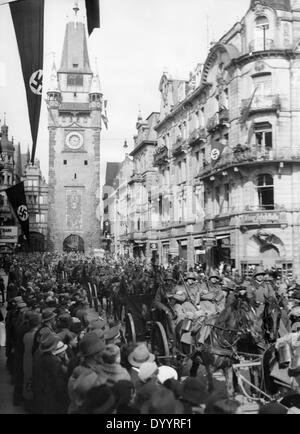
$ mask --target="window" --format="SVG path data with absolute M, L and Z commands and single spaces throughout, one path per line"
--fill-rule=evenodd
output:
M 220 200 L 220 188 L 219 186 L 215 188 L 215 199 L 217 204 L 218 210 L 219 212 Z
M 70 86 L 83 86 L 83 75 L 79 74 L 68 74 L 67 77 L 67 85 Z
M 63 160 L 63 164 L 66 165 L 67 165 L 67 160 Z
M 229 184 L 227 183 L 225 184 L 224 185 L 224 201 L 223 210 L 224 212 L 228 212 L 229 208 L 229 197 L 230 191 Z
M 78 68 L 78 63 L 73 63 L 73 68 Z
M 274 190 L 273 179 L 272 175 L 268 174 L 262 174 L 257 177 L 257 189 L 259 202 L 259 206 L 263 209 L 274 210 Z
M 256 145 L 264 148 L 271 149 L 272 147 L 272 125 L 268 122 L 264 123 L 254 124 L 254 129 L 256 141 Z
M 200 150 L 201 154 L 201 167 L 204 167 L 205 165 L 205 148 L 203 148 Z
M 179 162 L 177 168 L 177 179 L 178 183 L 181 183 L 182 179 L 181 174 L 181 162 Z
M 254 89 L 256 88 L 254 102 L 255 104 L 256 99 L 260 97 L 268 96 L 272 94 L 272 75 L 270 74 L 263 74 L 265 75 L 261 75 L 254 77 L 253 76 L 253 81 Z
M 88 161 L 86 160 L 84 160 L 84 165 L 88 166 L 86 165 L 88 165 Z
M 39 204 L 43 205 L 44 203 L 44 197 L 43 196 L 39 196 Z
M 77 174 L 75 172 L 74 177 L 74 179 L 77 179 Z
M 162 194 L 160 194 L 159 197 L 159 215 L 162 216 L 163 208 L 162 198 Z
M 38 180 L 33 180 L 32 183 L 34 184 L 31 184 L 35 187 L 38 187 Z
M 256 24 L 255 31 L 255 42 L 254 49 L 258 51 L 261 50 L 265 50 L 271 48 L 270 44 L 272 44 L 272 43 L 269 32 L 270 32 L 269 27 L 269 22 L 267 18 L 267 17 L 262 15 L 262 16 L 257 17 L 255 23 Z

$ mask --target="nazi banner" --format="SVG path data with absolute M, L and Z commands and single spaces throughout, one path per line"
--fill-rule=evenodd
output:
M 29 243 L 29 214 L 27 206 L 25 193 L 24 186 L 24 182 L 21 182 L 5 190 L 9 201 L 18 220 L 21 226 L 22 231 L 26 238 Z

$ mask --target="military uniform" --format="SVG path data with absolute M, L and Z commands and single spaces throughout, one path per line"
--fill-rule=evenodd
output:
M 253 277 L 247 286 L 247 294 L 248 298 L 254 300 L 258 306 L 257 310 L 257 314 L 259 318 L 262 316 L 264 310 L 265 298 L 273 297 L 277 296 L 274 290 L 270 284 L 263 280 L 261 282 L 256 279 L 256 276 L 265 274 L 262 267 L 256 267 Z
M 208 313 L 214 313 L 221 312 L 225 307 L 225 300 L 226 296 L 224 292 L 220 283 L 220 278 L 219 273 L 214 271 L 210 273 L 208 281 L 206 284 L 202 285 L 200 307 L 203 309 L 208 311 Z M 212 282 L 211 279 L 215 277 L 219 279 L 217 282 Z M 211 304 L 215 305 L 213 310 Z

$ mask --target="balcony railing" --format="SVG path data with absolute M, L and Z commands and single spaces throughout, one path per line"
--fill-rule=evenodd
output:
M 198 175 L 200 177 L 204 177 L 219 170 L 233 166 L 274 161 L 283 162 L 288 161 L 293 162 L 300 161 L 300 152 L 289 148 L 282 148 L 275 150 L 270 148 L 266 148 L 258 146 L 254 147 L 246 147 L 238 146 L 234 148 L 226 147 L 223 152 L 219 160 L 215 163 L 214 167 L 208 162 L 207 166 L 199 170 Z
M 242 105 L 240 110 L 241 112 L 241 117 L 245 117 L 245 114 L 250 114 L 255 112 L 264 111 L 276 111 L 280 110 L 281 106 L 280 102 L 280 98 L 278 94 L 272 95 L 258 95 L 254 96 L 252 103 L 250 98 L 242 100 Z
M 136 181 L 136 183 L 141 182 L 139 183 L 143 182 L 143 179 L 141 175 L 137 173 L 133 173 L 135 174 L 132 174 L 130 180 L 129 179 L 129 184 L 135 183 Z
M 209 216 L 206 217 L 204 222 L 206 230 L 212 230 L 227 227 L 231 225 L 237 226 L 236 225 L 248 227 L 250 226 L 271 225 L 287 225 L 287 213 L 284 207 L 276 204 L 270 205 L 271 209 L 265 209 L 268 207 L 260 206 L 248 206 L 243 209 L 235 209 L 234 207 L 227 211 L 225 215 Z M 231 221 L 232 217 L 237 217 L 238 220 L 234 219 Z
M 206 132 L 205 128 L 201 127 L 194 129 L 189 136 L 188 140 L 188 144 L 189 146 L 193 146 L 202 140 L 202 141 L 206 140 L 207 133 Z
M 176 141 L 172 147 L 172 154 L 174 155 L 178 155 L 183 152 L 184 152 L 185 148 L 186 150 L 187 145 L 187 141 L 183 139 L 183 138 L 179 136 Z
M 252 40 L 249 44 L 249 51 L 251 52 L 255 51 L 259 51 L 272 50 L 274 47 L 274 40 L 267 38 L 266 37 L 265 42 L 263 38 L 258 38 L 254 40 Z
M 257 210 L 245 211 L 240 217 L 240 225 L 249 227 L 250 226 L 270 225 L 287 224 L 287 216 L 285 210 L 269 209 L 264 209 L 261 207 L 257 207 Z M 275 204 L 273 208 L 276 208 Z
M 168 161 L 168 148 L 165 146 L 159 146 L 154 153 L 153 158 L 153 162 L 154 166 L 161 167 L 159 166 L 165 165 Z

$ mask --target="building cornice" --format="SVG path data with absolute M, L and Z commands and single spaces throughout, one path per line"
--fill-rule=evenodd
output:
M 132 156 L 133 156 L 139 151 L 146 146 L 150 145 L 151 146 L 155 146 L 157 145 L 157 141 L 145 140 L 142 141 L 142 142 L 133 149 L 129 155 Z
M 188 96 L 176 106 L 174 108 L 171 113 L 170 113 L 161 121 L 154 127 L 155 131 L 157 131 L 166 123 L 176 116 L 182 110 L 186 110 L 188 104 L 191 104 L 194 99 L 195 99 L 202 94 L 207 92 L 208 89 L 211 88 L 212 84 L 210 83 L 204 83 L 204 84 L 196 89 Z

